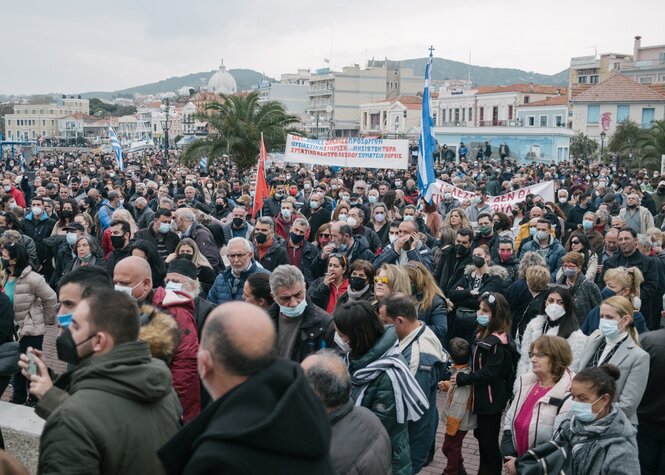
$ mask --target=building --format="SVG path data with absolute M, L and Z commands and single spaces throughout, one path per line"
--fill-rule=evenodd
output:
M 652 128 L 655 120 L 665 120 L 665 95 L 651 87 L 639 83 L 624 74 L 615 74 L 606 80 L 571 98 L 572 112 L 572 127 L 574 131 L 583 133 L 593 138 L 599 139 L 602 131 L 609 137 L 613 134 L 618 124 L 629 120 L 635 122 L 642 128 Z
M 308 116 L 307 109 L 309 101 L 309 84 L 296 82 L 290 83 L 272 83 L 264 81 L 254 89 L 258 92 L 258 99 L 259 103 L 264 103 L 270 101 L 275 101 L 279 102 L 284 106 L 288 113 L 297 116 L 304 126 Z
M 79 138 L 85 138 L 85 126 L 86 122 L 96 121 L 96 118 L 82 112 L 76 112 L 74 113 L 57 119 L 57 134 L 56 138 L 70 143 L 75 142 Z
M 387 61 L 371 61 L 367 68 L 363 69 L 358 65 L 345 67 L 341 71 L 333 71 L 329 68 L 318 69 L 310 78 L 307 110 L 309 117 L 306 129 L 309 134 L 318 137 L 341 137 L 358 136 L 360 129 L 360 105 L 405 95 L 415 95 L 422 90 L 424 78 L 414 76 L 411 69 L 401 68 L 399 62 Z
M 622 71 L 627 67 L 632 64 L 633 59 L 632 55 L 617 53 L 604 53 L 599 56 L 597 55 L 577 57 L 571 58 L 569 70 L 569 98 L 582 92 L 595 84 L 602 82 L 609 78 L 613 73 Z
M 629 66 L 621 70 L 623 74 L 642 84 L 665 84 L 665 45 L 645 46 L 641 46 L 641 36 L 634 36 L 633 62 Z
M 219 70 L 212 75 L 207 84 L 207 91 L 212 93 L 228 95 L 237 93 L 237 84 L 235 78 L 226 70 L 222 58 Z
M 14 113 L 4 115 L 5 132 L 7 140 L 23 140 L 54 139 L 61 135 L 57 119 L 78 113 L 89 114 L 90 110 L 88 99 L 72 98 L 62 98 L 56 102 L 47 104 L 14 104 Z
M 476 96 L 478 89 L 473 87 L 469 81 L 459 80 L 446 80 L 443 85 L 439 88 L 437 99 L 433 101 L 433 115 L 434 123 L 441 127 L 474 127 L 474 115 L 473 111 L 476 103 Z
M 402 137 L 409 137 L 414 138 L 418 136 L 420 128 L 422 105 L 422 99 L 418 96 L 400 96 L 384 101 L 361 104 L 360 109 L 360 136 Z
M 561 94 L 550 98 L 521 105 L 517 107 L 517 125 L 525 127 L 568 127 L 569 115 L 569 102 L 566 94 Z

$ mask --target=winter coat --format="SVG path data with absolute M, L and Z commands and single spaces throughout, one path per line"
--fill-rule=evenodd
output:
M 578 273 L 576 281 L 570 290 L 573 300 L 575 308 L 575 313 L 581 327 L 581 325 L 589 312 L 601 302 L 601 298 L 600 291 L 593 280 L 588 280 L 582 273 Z M 567 277 L 563 276 L 557 281 L 561 284 L 565 284 L 566 278 Z
M 616 384 L 616 393 L 614 401 L 633 424 L 637 424 L 637 418 L 636 411 L 644 393 L 648 380 L 650 359 L 648 354 L 634 342 L 630 335 L 621 342 L 617 350 L 608 362 L 618 367 L 620 371 L 620 377 Z M 576 373 L 588 366 L 596 350 L 604 338 L 599 332 L 594 332 L 589 338 L 582 355 L 571 367 Z
M 244 283 L 248 276 L 254 273 L 271 273 L 253 261 L 249 269 L 242 272 L 239 277 L 235 277 L 232 273 L 232 268 L 230 267 L 224 270 L 221 274 L 217 275 L 213 285 L 208 294 L 207 300 L 216 305 L 236 300 L 242 300 Z M 233 291 L 235 288 L 235 294 Z
M 291 361 L 302 362 L 307 356 L 324 348 L 332 348 L 334 344 L 335 329 L 332 317 L 322 309 L 309 301 L 302 315 L 298 317 L 301 321 L 299 329 L 300 334 L 296 339 L 294 347 L 290 357 Z M 268 310 L 269 315 L 275 324 L 277 331 L 279 331 L 279 322 L 280 308 L 278 304 L 274 303 Z
M 193 421 L 181 430 L 156 453 L 168 475 L 221 474 L 236 474 L 259 475 L 268 473 L 300 475 L 328 475 L 333 474 L 329 458 L 331 428 L 321 403 L 310 387 L 298 364 L 279 358 L 212 403 Z
M 580 235 L 584 235 L 589 241 L 591 249 L 596 253 L 600 253 L 604 245 L 604 239 L 603 235 L 596 230 L 592 229 L 588 231 L 581 229 L 577 229 L 570 234 L 566 243 L 566 249 L 570 249 L 570 242 L 572 238 Z
M 477 426 L 477 418 L 472 412 L 472 386 L 460 387 L 456 385 L 452 385 L 449 381 L 445 381 L 447 388 L 447 392 L 446 399 L 442 408 L 441 416 L 444 421 L 446 434 L 452 436 L 456 435 L 458 431 L 465 431 L 474 430 Z M 457 365 L 455 364 L 450 367 L 451 376 L 463 373 L 469 374 L 471 370 L 470 365 Z
M 665 373 L 665 329 L 661 329 L 641 335 L 640 342 L 643 349 L 650 355 L 650 362 L 648 382 L 639 406 L 637 412 L 640 428 L 655 429 L 661 433 L 665 425 L 665 398 L 663 398 L 663 381 Z
M 503 281 L 507 276 L 507 272 L 503 267 L 497 266 L 491 266 L 488 271 L 481 279 L 481 285 L 476 296 L 469 293 L 473 288 L 474 280 L 472 274 L 477 268 L 473 264 L 466 267 L 464 276 L 448 291 L 447 295 L 454 304 L 456 308 L 464 307 L 472 309 L 479 309 L 479 297 L 485 292 L 503 292 Z M 457 289 L 462 286 L 462 290 Z
M 348 279 L 343 279 L 339 287 L 337 287 L 333 284 L 327 285 L 323 282 L 323 278 L 320 278 L 311 283 L 307 292 L 310 299 L 313 303 L 322 309 L 328 311 L 328 306 L 331 304 L 330 299 L 333 298 L 336 306 L 339 299 L 347 290 L 349 285 Z
M 426 309 L 418 308 L 418 319 L 427 325 L 437 337 L 444 348 L 447 348 L 448 340 L 448 319 L 447 304 L 445 300 L 438 295 L 435 295 L 429 308 Z M 417 300 L 422 299 L 422 294 L 418 292 L 415 296 Z
M 538 315 L 530 321 L 521 337 L 520 342 L 521 356 L 517 366 L 516 375 L 519 377 L 524 374 L 531 372 L 532 365 L 528 355 L 532 342 L 543 335 L 543 329 L 548 319 L 546 315 Z M 581 330 L 577 329 L 566 339 L 570 347 L 573 356 L 572 365 L 579 360 L 583 352 L 587 341 L 587 337 Z M 545 335 L 558 336 L 559 326 L 549 326 Z M 568 317 L 564 316 L 562 319 Z
M 566 229 L 576 229 L 578 225 L 581 225 L 583 221 L 583 217 L 586 212 L 592 211 L 589 207 L 583 208 L 577 203 L 569 212 L 565 223 Z
M 516 347 L 509 334 L 492 334 L 480 340 L 475 340 L 473 344 L 472 361 L 472 370 L 471 374 L 457 373 L 456 383 L 458 387 L 473 385 L 473 413 L 480 415 L 502 414 L 511 396 L 517 356 Z
M 319 253 L 318 249 L 316 246 L 305 239 L 301 244 L 302 248 L 300 259 L 299 268 L 303 274 L 303 275 L 308 286 L 313 280 L 315 280 L 312 274 L 312 263 Z M 288 258 L 290 253 L 294 253 L 295 249 L 289 245 L 289 239 L 285 240 L 283 245 L 286 251 Z
M 470 222 L 474 223 L 478 221 L 478 216 L 483 213 L 487 213 L 493 216 L 494 212 L 489 203 L 485 203 L 483 206 L 479 207 L 474 204 L 471 205 L 466 208 L 465 213 Z
M 572 381 L 574 374 L 570 369 L 566 369 L 560 379 L 547 393 L 539 399 L 534 406 L 528 431 L 528 449 L 533 448 L 552 439 L 554 434 L 555 419 L 559 416 L 568 412 L 572 404 L 570 393 Z M 516 431 L 514 425 L 515 418 L 519 415 L 526 400 L 534 385 L 538 384 L 538 377 L 530 371 L 518 377 L 516 381 L 514 397 L 504 419 L 504 435 L 501 446 L 503 456 L 517 456 Z
M 42 213 L 38 220 L 31 211 L 25 217 L 22 223 L 22 229 L 23 233 L 33 239 L 35 244 L 40 265 L 43 265 L 45 260 L 50 257 L 49 248 L 42 242 L 50 236 L 55 225 L 55 220 L 49 218 L 45 212 Z
M 368 384 L 365 389 L 361 405 L 371 410 L 381 421 L 389 436 L 392 443 L 392 467 L 394 475 L 410 475 L 412 471 L 410 450 L 407 423 L 397 423 L 396 404 L 394 390 L 388 374 L 384 373 Z M 389 327 L 381 337 L 368 352 L 358 358 L 351 359 L 349 363 L 349 371 L 352 377 L 356 371 L 364 368 L 371 363 L 381 358 L 397 341 L 397 336 L 393 327 Z M 354 388 L 351 393 L 354 399 L 358 397 L 360 388 Z
M 194 298 L 195 307 L 194 318 L 196 324 L 198 336 L 200 342 L 203 326 L 209 315 L 216 306 L 201 296 L 198 296 Z
M 493 260 L 492 264 L 495 266 L 499 266 L 504 268 L 507 272 L 507 276 L 505 280 L 504 285 L 506 289 L 517 279 L 519 268 L 519 261 L 514 257 L 512 257 L 506 261 L 502 261 L 502 260 L 498 258 Z
M 434 266 L 433 257 L 433 253 L 428 247 L 423 244 L 419 249 L 411 249 L 405 252 L 407 261 L 415 261 L 420 262 L 431 272 Z M 374 260 L 374 266 L 377 270 L 384 264 L 395 264 L 400 265 L 402 253 L 395 250 L 393 244 L 388 244 L 383 249 L 380 255 Z
M 179 333 L 179 341 L 170 365 L 174 387 L 182 404 L 184 421 L 189 423 L 200 411 L 200 397 L 198 384 L 197 357 L 199 343 L 197 329 L 194 319 L 194 303 L 188 295 L 159 287 L 153 291 L 152 304 L 166 311 L 173 316 L 178 325 Z
M 180 405 L 171 384 L 171 375 L 163 362 L 151 358 L 147 343 L 135 341 L 118 345 L 106 354 L 89 357 L 56 381 L 68 394 L 48 418 L 41 436 L 38 473 L 43 474 L 134 474 L 139 475 L 164 473 L 156 454 L 157 449 L 179 431 Z
M 150 242 L 157 247 L 158 243 L 158 237 L 153 228 L 152 224 L 149 224 L 148 227 L 138 230 L 134 236 L 137 240 L 141 239 Z M 174 253 L 180 239 L 176 233 L 170 231 L 164 234 L 158 233 L 161 238 L 166 249 L 169 254 Z
M 295 220 L 301 218 L 306 219 L 303 215 L 297 211 L 294 211 L 291 216 L 291 220 L 287 222 L 283 220 L 281 213 L 275 217 L 274 221 L 275 227 L 275 234 L 279 236 L 285 240 L 289 238 L 290 229 L 292 225 Z
M 585 335 L 591 335 L 594 331 L 598 330 L 600 319 L 600 304 L 591 310 L 586 316 L 580 328 Z M 648 331 L 644 316 L 638 311 L 633 311 L 633 324 L 640 335 Z
M 231 223 L 222 225 L 222 229 L 225 240 L 228 243 L 234 236 L 234 230 Z M 245 222 L 243 226 L 244 231 L 241 236 L 239 236 L 251 241 L 251 237 L 253 233 L 254 228 L 249 223 Z
M 527 243 L 532 241 L 531 237 L 531 233 L 530 228 L 528 221 L 526 223 L 519 226 L 515 240 L 515 252 L 520 256 L 522 255 L 522 251 L 521 247 Z M 555 239 L 555 231 L 552 227 L 551 236 Z
M 108 199 L 104 199 L 101 204 L 96 215 L 99 222 L 100 227 L 97 231 L 101 233 L 105 230 L 110 227 L 111 219 L 112 214 L 117 208 L 112 207 Z
M 164 361 L 168 366 L 169 365 L 178 346 L 180 333 L 178 324 L 173 316 L 167 312 L 154 306 L 146 304 L 141 304 L 139 308 L 140 321 L 141 325 L 139 333 L 139 341 L 145 341 L 149 346 L 151 357 Z
M 369 245 L 369 249 L 375 254 L 380 247 L 381 249 L 381 240 L 376 232 L 372 229 L 366 226 L 361 226 L 353 231 L 353 235 L 362 236 L 367 240 Z
M 261 265 L 265 269 L 271 272 L 280 265 L 289 264 L 288 258 L 284 244 L 284 240 L 278 236 L 275 235 L 270 246 L 262 257 L 256 245 L 254 247 L 254 257 Z
M 353 405 L 353 401 L 349 401 L 328 415 L 332 430 L 332 436 L 330 446 L 330 458 L 333 468 L 333 473 L 337 475 L 377 475 L 392 474 L 392 452 L 390 438 L 378 417 L 365 407 Z
M 654 227 L 654 220 L 653 216 L 649 210 L 643 206 L 639 206 L 636 212 L 639 212 L 640 222 L 640 229 L 635 231 L 642 234 L 646 234 L 646 232 L 649 228 Z M 620 217 L 627 221 L 627 208 L 622 208 L 619 213 L 619 217 Z
M 544 250 L 546 253 L 545 260 L 553 278 L 560 266 L 561 259 L 565 253 L 565 250 L 558 240 L 550 236 L 550 244 L 545 248 L 541 248 L 540 244 L 533 240 L 525 243 L 521 248 L 520 253 L 520 259 L 526 252 L 534 252 L 539 253 Z
M 14 340 L 14 327 L 15 323 L 13 306 L 9 297 L 2 292 L 0 292 L 0 345 Z
M 189 237 L 195 241 L 200 251 L 207 259 L 213 269 L 217 269 L 221 261 L 219 252 L 219 248 L 210 230 L 201 224 L 193 223 L 187 235 L 182 237 Z
M 16 321 L 19 326 L 18 332 L 19 338 L 26 336 L 40 336 L 46 333 L 46 325 L 54 325 L 57 307 L 57 295 L 46 282 L 43 276 L 33 271 L 28 265 L 15 280 L 15 286 L 13 303 L 14 315 Z
M 588 475 L 632 475 L 638 472 L 639 468 L 638 449 L 636 439 L 637 430 L 630 422 L 623 412 L 614 404 L 611 412 L 602 419 L 589 423 L 583 423 L 575 419 L 570 412 L 557 419 L 557 426 L 560 430 L 555 429 L 554 441 L 560 443 L 569 443 L 573 446 L 572 457 L 573 473 Z M 591 447 L 583 447 L 591 443 Z M 588 467 L 591 462 L 593 466 Z
M 472 262 L 472 254 L 471 249 L 461 258 L 456 255 L 455 246 L 451 246 L 443 250 L 432 276 L 439 282 L 439 286 L 445 295 L 449 297 L 450 290 L 455 288 L 458 281 L 463 277 L 466 266 Z

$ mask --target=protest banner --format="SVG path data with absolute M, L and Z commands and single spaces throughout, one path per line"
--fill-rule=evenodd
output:
M 286 162 L 318 165 L 363 168 L 407 169 L 409 157 L 408 140 L 351 137 L 326 140 L 322 139 L 311 139 L 289 134 L 287 138 L 284 158 Z
M 510 214 L 513 205 L 525 200 L 528 195 L 539 195 L 546 201 L 554 202 L 554 181 L 548 181 L 531 185 L 497 196 L 487 196 L 487 202 L 494 211 Z M 475 194 L 473 191 L 468 191 L 455 187 L 449 183 L 437 180 L 436 184 L 431 185 L 435 188 L 433 194 L 433 203 L 437 204 L 443 200 L 445 193 L 450 193 L 457 199 L 461 201 L 464 199 L 472 199 Z

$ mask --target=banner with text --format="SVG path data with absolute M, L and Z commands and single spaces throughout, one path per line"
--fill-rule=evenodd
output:
M 498 196 L 487 196 L 487 202 L 495 212 L 502 212 L 508 214 L 511 212 L 513 205 L 525 200 L 528 195 L 539 195 L 546 201 L 554 202 L 554 181 L 548 181 L 527 186 Z M 438 204 L 439 202 L 443 201 L 445 193 L 451 193 L 457 200 L 471 199 L 475 196 L 475 192 L 466 191 L 441 180 L 437 180 L 437 184 L 431 186 L 435 188 L 433 195 L 433 202 Z
M 322 139 L 311 139 L 289 134 L 287 140 L 284 159 L 286 162 L 319 165 L 361 168 L 407 169 L 409 157 L 408 140 L 373 138 L 361 138 L 351 137 L 326 140 Z

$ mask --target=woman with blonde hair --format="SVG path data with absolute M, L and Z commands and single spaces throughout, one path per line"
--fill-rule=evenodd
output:
M 590 337 L 581 358 L 574 364 L 572 369 L 577 372 L 589 367 L 598 367 L 609 364 L 620 366 L 621 370 L 614 401 L 634 426 L 638 422 L 636 412 L 638 406 L 644 393 L 649 375 L 650 359 L 649 354 L 640 347 L 638 334 L 634 326 L 633 315 L 634 310 L 632 304 L 627 298 L 620 296 L 613 296 L 603 301 L 600 306 L 600 316 L 599 331 L 593 333 Z
M 377 274 L 374 278 L 374 292 L 377 303 L 375 308 L 379 308 L 379 302 L 390 294 L 400 292 L 411 296 L 411 284 L 408 273 L 403 268 L 393 264 L 384 264 L 379 270 Z
M 123 220 L 128 222 L 130 226 L 130 241 L 134 238 L 135 233 L 138 231 L 138 227 L 134 219 L 129 211 L 125 209 L 116 209 L 112 214 L 111 218 L 111 222 L 118 219 Z M 104 232 L 102 238 L 102 246 L 105 256 L 108 256 L 113 249 L 111 242 L 111 231 L 109 226 Z
M 166 258 L 165 262 L 168 264 L 172 261 L 177 258 L 190 260 L 197 268 L 197 277 L 201 286 L 201 295 L 206 297 L 215 280 L 216 274 L 206 257 L 201 253 L 195 241 L 190 238 L 184 238 L 177 244 L 175 251 Z
M 340 200 L 337 204 L 333 213 L 331 221 L 333 222 L 338 221 L 346 221 L 348 217 L 348 213 L 350 209 L 350 205 L 345 200 Z
M 462 228 L 472 228 L 471 224 L 469 220 L 464 211 L 460 208 L 455 208 L 450 211 L 443 221 L 442 227 L 449 227 L 456 231 Z
M 439 339 L 444 348 L 447 348 L 448 335 L 447 314 L 447 303 L 443 292 L 439 287 L 429 271 L 421 262 L 415 261 L 410 261 L 406 264 L 405 269 L 409 277 L 413 294 L 418 311 L 418 319 L 424 322 L 435 334 Z
M 636 267 L 624 268 L 626 267 L 617 267 L 606 271 L 604 275 L 605 288 L 601 291 L 601 298 L 605 299 L 617 295 L 627 298 L 633 304 L 633 319 L 635 328 L 640 334 L 646 332 L 647 328 L 645 318 L 640 312 L 641 305 L 640 292 L 640 287 L 644 280 L 642 272 Z M 600 304 L 591 310 L 586 316 L 581 326 L 581 330 L 587 335 L 591 335 L 594 331 L 598 329 L 600 318 Z

